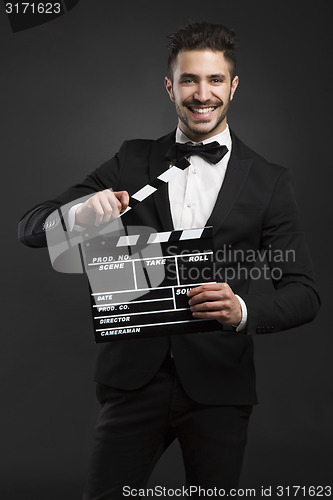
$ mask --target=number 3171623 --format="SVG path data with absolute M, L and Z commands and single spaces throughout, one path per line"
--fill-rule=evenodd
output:
M 61 13 L 61 4 L 57 2 L 58 3 L 50 3 L 52 2 L 44 3 L 40 2 L 36 3 L 23 2 L 17 3 L 7 2 L 5 6 L 7 14 L 57 14 Z

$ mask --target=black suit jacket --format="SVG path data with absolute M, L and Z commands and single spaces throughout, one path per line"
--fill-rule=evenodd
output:
M 235 270 L 235 277 L 228 284 L 245 300 L 248 310 L 247 334 L 228 331 L 207 332 L 143 339 L 122 340 L 98 345 L 98 354 L 95 378 L 99 383 L 130 390 L 142 386 L 154 376 L 171 345 L 178 374 L 187 394 L 198 402 L 210 404 L 251 404 L 256 402 L 252 334 L 270 333 L 292 328 L 312 320 L 318 311 L 319 301 L 306 242 L 301 228 L 289 170 L 278 165 L 270 164 L 246 146 L 232 133 L 232 152 L 224 181 L 215 206 L 207 224 L 213 226 L 215 243 L 217 281 L 224 281 L 225 267 L 230 275 Z M 126 190 L 133 193 L 168 168 L 165 154 L 175 139 L 175 132 L 156 140 L 136 140 L 124 142 L 118 154 L 93 172 L 82 183 L 72 187 L 54 200 L 47 201 L 28 212 L 20 221 L 19 236 L 22 242 L 30 246 L 46 246 L 44 220 L 54 209 L 91 193 L 111 187 L 115 190 Z M 168 189 L 167 184 L 123 217 L 123 221 L 135 234 L 135 226 L 147 225 L 159 231 L 173 229 L 168 196 Z M 273 257 L 272 265 L 282 270 L 273 280 L 274 290 L 270 293 L 253 295 L 249 293 L 251 270 L 256 263 L 249 257 L 261 249 Z

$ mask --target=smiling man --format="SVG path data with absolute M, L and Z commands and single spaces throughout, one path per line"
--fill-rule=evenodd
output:
M 236 39 L 233 32 L 220 24 L 192 23 L 170 36 L 169 53 L 169 72 L 164 84 L 178 114 L 178 128 L 158 140 L 127 140 L 114 157 L 57 198 L 35 207 L 22 218 L 19 228 L 20 239 L 29 246 L 46 246 L 44 222 L 54 209 L 70 203 L 65 222 L 69 231 L 80 231 L 91 225 L 101 226 L 126 209 L 129 202 L 128 192 L 133 193 L 186 156 L 191 164 L 186 169 L 144 201 L 136 210 L 130 210 L 122 219 L 128 227 L 148 225 L 158 231 L 213 226 L 216 258 L 216 283 L 198 286 L 187 293 L 193 317 L 211 319 L 220 323 L 220 330 L 178 335 L 150 338 L 136 339 L 103 344 L 98 355 L 95 378 L 101 409 L 96 428 L 90 472 L 84 500 L 115 500 L 145 487 L 157 460 L 174 439 L 178 439 L 183 455 L 187 486 L 192 488 L 192 498 L 199 496 L 198 488 L 228 490 L 237 488 L 246 443 L 249 418 L 256 399 L 252 336 L 294 328 L 314 319 L 319 307 L 319 301 L 308 251 L 300 223 L 288 169 L 269 163 L 242 143 L 228 127 L 227 113 L 238 84 L 235 60 Z M 264 294 L 250 294 L 249 283 L 256 262 L 245 257 L 248 252 L 286 255 L 279 262 L 279 273 L 272 275 L 274 290 Z M 88 199 L 79 205 L 76 200 L 88 194 Z M 286 258 L 291 250 L 294 259 Z
M 165 85 L 171 99 L 174 103 L 179 120 L 179 128 L 191 139 L 198 142 L 224 131 L 227 125 L 226 117 L 230 102 L 232 100 L 238 84 L 238 76 L 233 76 L 233 65 L 225 57 L 223 52 L 208 50 L 181 50 L 175 59 L 171 59 L 169 64 L 170 76 L 165 78 Z

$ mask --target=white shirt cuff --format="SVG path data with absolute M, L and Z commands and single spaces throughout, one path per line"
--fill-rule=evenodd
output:
M 247 311 L 247 307 L 244 301 L 241 297 L 236 294 L 235 295 L 240 302 L 242 313 L 242 318 L 240 322 L 236 328 L 236 332 L 240 332 L 244 330 L 247 324 L 247 315 L 248 317 Z
M 78 207 L 82 205 L 82 203 L 78 203 L 70 208 L 66 215 L 67 219 L 67 223 L 66 226 L 69 232 L 70 231 L 83 231 L 85 228 L 81 226 L 75 224 L 75 214 Z

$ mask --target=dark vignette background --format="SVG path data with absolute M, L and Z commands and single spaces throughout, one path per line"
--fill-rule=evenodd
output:
M 229 115 L 229 123 L 244 142 L 271 161 L 292 167 L 297 195 L 317 273 L 323 300 L 322 310 L 315 322 L 292 331 L 255 338 L 258 392 L 260 402 L 253 414 L 241 483 L 243 488 L 276 485 L 332 485 L 332 324 L 329 291 L 329 275 L 332 249 L 330 207 L 332 121 L 331 40 L 330 2 L 276 1 L 140 1 L 82 0 L 71 12 L 49 23 L 16 34 L 12 33 L 2 5 L 0 13 L 1 82 L 2 248 L 2 336 L 0 354 L 1 384 L 1 437 L 0 498 L 4 500 L 79 500 L 86 473 L 94 423 L 98 411 L 92 379 L 95 352 L 85 277 L 59 274 L 51 270 L 47 250 L 25 248 L 16 239 L 17 222 L 24 212 L 39 202 L 55 195 L 112 156 L 125 138 L 156 138 L 176 127 L 174 111 L 163 87 L 166 62 L 166 35 L 190 20 L 221 22 L 234 29 L 240 39 L 239 66 L 240 85 Z M 179 448 L 174 444 L 158 464 L 150 483 L 173 487 L 183 484 L 183 472 Z

